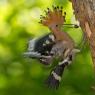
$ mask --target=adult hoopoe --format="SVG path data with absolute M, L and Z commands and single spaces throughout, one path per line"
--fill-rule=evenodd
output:
M 46 16 L 41 16 L 41 20 L 40 23 L 43 24 L 43 25 L 48 27 L 52 33 L 50 33 L 40 38 L 36 38 L 32 40 L 29 41 L 28 52 L 25 52 L 24 55 L 29 57 L 38 59 L 40 62 L 46 65 L 48 65 L 52 63 L 55 58 L 58 58 L 59 60 L 58 65 L 53 68 L 47 80 L 46 79 L 46 83 L 49 87 L 53 88 L 57 88 L 56 89 L 59 87 L 59 83 L 60 83 L 63 72 L 65 67 L 69 65 L 72 61 L 73 60 L 73 56 L 78 52 L 81 50 L 77 49 L 76 50 L 75 44 L 73 40 L 66 32 L 62 31 L 61 32 L 61 27 L 64 25 L 66 13 L 64 11 L 64 16 L 62 13 L 62 6 L 61 8 L 59 7 L 54 7 L 53 5 L 53 10 L 48 9 L 46 12 Z M 76 24 L 75 27 L 76 28 L 77 28 Z

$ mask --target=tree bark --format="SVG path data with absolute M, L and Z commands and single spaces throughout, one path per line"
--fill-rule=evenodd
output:
M 83 32 L 85 32 L 86 35 L 89 42 L 90 48 L 91 50 L 92 60 L 94 64 L 94 68 L 95 66 L 95 0 L 71 0 L 74 11 L 74 13 L 76 17 L 76 20 L 77 18 L 80 23 L 80 27 L 82 28 Z

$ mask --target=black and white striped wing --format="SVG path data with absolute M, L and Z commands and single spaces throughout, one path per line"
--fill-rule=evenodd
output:
M 51 50 L 53 45 L 54 45 L 55 41 L 55 38 L 53 34 L 50 33 L 41 37 L 36 41 L 34 51 L 36 51 L 40 53 L 42 54 L 40 55 L 48 55 Z
M 24 56 L 32 58 L 38 59 L 42 62 L 48 64 L 50 63 L 52 58 L 51 59 L 50 52 L 52 48 L 55 43 L 55 38 L 53 34 L 49 33 L 48 34 L 43 36 L 39 38 L 35 38 L 29 41 L 28 45 L 28 49 L 27 52 L 24 53 Z

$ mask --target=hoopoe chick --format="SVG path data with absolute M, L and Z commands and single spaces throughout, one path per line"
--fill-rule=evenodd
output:
M 43 25 L 48 27 L 55 37 L 55 43 L 52 48 L 50 52 L 51 58 L 55 58 L 55 57 L 59 58 L 59 62 L 57 66 L 52 70 L 47 80 L 46 81 L 46 82 L 48 86 L 54 88 L 58 88 L 59 86 L 59 82 L 60 84 L 61 79 L 64 69 L 67 65 L 71 63 L 74 52 L 75 53 L 80 51 L 75 50 L 75 44 L 71 37 L 65 32 L 60 30 L 62 29 L 61 28 L 65 21 L 66 12 L 65 11 L 63 16 L 62 11 L 62 6 L 61 8 L 59 7 L 53 7 L 53 10 L 50 10 L 49 7 L 47 12 L 46 10 L 46 15 L 45 17 L 41 17 L 41 24 L 43 24 Z

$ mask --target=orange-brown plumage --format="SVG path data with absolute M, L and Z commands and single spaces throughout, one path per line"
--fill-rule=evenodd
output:
M 42 17 L 41 22 L 44 25 L 49 27 L 52 27 L 52 25 L 55 25 L 56 24 L 56 25 L 63 25 L 65 20 L 65 15 L 64 16 L 62 15 L 62 8 L 59 8 L 59 7 L 53 7 L 53 10 L 51 10 L 48 8 L 48 11 L 46 11 L 46 17 Z M 65 13 L 64 14 L 65 14 Z

